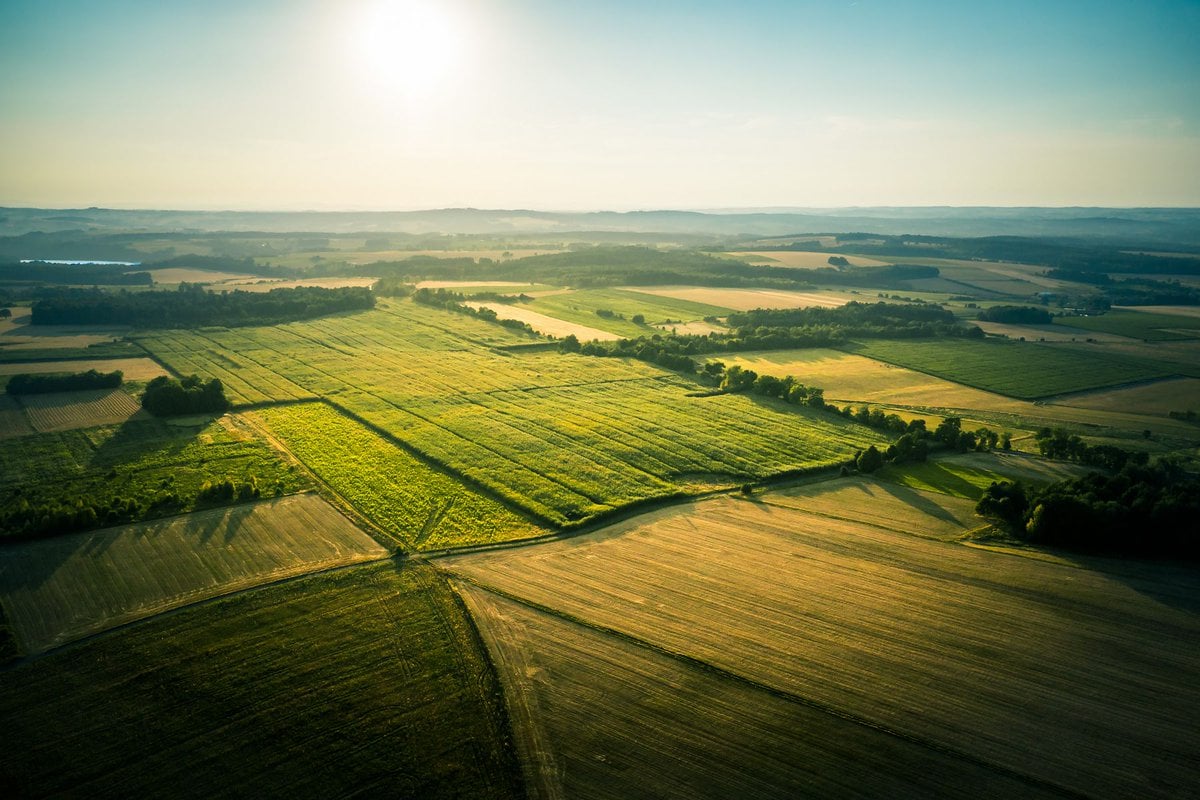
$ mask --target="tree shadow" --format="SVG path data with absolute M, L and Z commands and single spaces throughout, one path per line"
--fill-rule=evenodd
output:
M 910 506 L 931 517 L 962 526 L 962 521 L 952 513 L 923 494 L 918 490 L 882 479 L 875 483 L 881 490 Z M 965 481 L 961 481 L 972 489 L 976 489 Z

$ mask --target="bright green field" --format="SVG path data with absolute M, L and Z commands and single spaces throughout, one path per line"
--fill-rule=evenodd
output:
M 1078 466 L 1015 454 L 971 454 L 951 456 L 933 461 L 887 466 L 878 473 L 879 477 L 904 486 L 973 500 L 977 500 L 991 483 L 1009 480 L 1020 480 L 1028 484 L 1043 485 L 1074 477 L 1086 471 Z
M 1111 311 L 1097 316 L 1070 316 L 1056 317 L 1053 323 L 1083 330 L 1114 334 L 1149 341 L 1165 341 L 1195 339 L 1200 338 L 1200 318 L 1195 317 L 1127 311 Z
M 33 506 L 52 505 L 73 508 L 78 500 L 97 507 L 106 507 L 115 499 L 132 502 L 139 507 L 131 522 L 195 508 L 198 490 L 205 481 L 218 482 L 228 478 L 241 484 L 255 478 L 263 496 L 291 493 L 307 487 L 307 479 L 283 462 L 263 441 L 214 421 L 200 419 L 191 425 L 151 419 L 93 428 L 27 436 L 5 442 L 4 458 L 0 460 L 0 535 L 4 535 L 4 512 L 25 501 Z M 168 495 L 178 496 L 178 504 L 163 501 Z
M 472 628 L 446 582 L 428 567 L 387 562 L 308 578 L 189 608 L 0 674 L 0 715 L 5 725 L 4 747 L 0 749 L 0 794 L 8 798 L 70 795 L 93 797 L 234 797 L 325 798 L 341 796 L 515 798 L 522 795 L 497 684 L 478 647 Z
M 451 475 L 427 465 L 398 446 L 323 403 L 262 409 L 257 415 L 277 438 L 324 482 L 366 516 L 408 545 L 428 549 L 494 542 L 534 536 L 546 532 L 493 499 L 471 489 Z
M 992 340 L 939 339 L 935 340 L 878 340 L 855 344 L 845 349 L 859 354 L 967 385 L 1021 399 L 1033 399 L 1163 377 L 1170 373 L 1161 367 L 1129 359 L 1089 352 L 1082 349 L 1067 350 L 1020 342 Z
M 163 350 L 158 337 L 143 337 L 142 343 L 170 365 L 180 351 L 200 375 L 218 374 L 230 358 L 252 366 L 265 383 L 282 381 L 323 398 L 404 442 L 424 458 L 549 525 L 577 523 L 634 502 L 837 463 L 882 436 L 831 415 L 740 396 L 689 397 L 698 387 L 676 375 L 640 362 L 543 352 L 508 353 L 502 346 L 527 340 L 496 325 L 405 301 L 371 312 L 275 327 L 170 334 Z M 412 531 L 415 521 L 401 523 L 382 521 L 382 526 Z M 248 376 L 253 390 L 259 378 Z
M 725 316 L 731 309 L 713 305 L 614 289 L 585 289 L 563 294 L 551 295 L 539 298 L 527 305 L 531 309 L 555 318 L 604 330 L 630 338 L 651 335 L 657 331 L 652 327 L 668 320 L 686 322 L 702 320 L 705 316 Z M 621 318 L 601 317 L 594 312 L 599 309 L 612 311 Z M 644 316 L 646 324 L 638 325 L 630 321 L 638 313 Z

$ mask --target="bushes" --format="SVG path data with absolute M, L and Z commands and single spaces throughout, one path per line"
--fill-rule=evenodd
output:
M 8 394 L 17 395 L 113 388 L 117 388 L 122 384 L 123 373 L 119 370 L 108 373 L 101 373 L 94 369 L 83 372 L 68 374 L 35 374 L 23 373 L 14 375 L 10 378 L 6 388 Z
M 166 416 L 205 413 L 224 413 L 231 405 L 224 393 L 224 388 L 220 380 L 215 378 L 203 383 L 197 375 L 191 375 L 178 380 L 165 376 L 160 376 L 151 380 L 142 399 L 142 406 L 151 413 L 157 416 Z

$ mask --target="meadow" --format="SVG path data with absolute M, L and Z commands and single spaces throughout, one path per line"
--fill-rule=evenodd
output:
M 529 308 L 555 318 L 599 328 L 626 338 L 634 338 L 654 333 L 650 328 L 670 322 L 696 322 L 708 317 L 727 315 L 733 309 L 723 306 L 651 294 L 647 292 L 617 289 L 582 289 L 566 293 L 556 293 L 538 297 L 529 304 Z M 632 321 L 638 314 L 644 318 L 644 323 L 638 324 Z M 611 312 L 601 316 L 596 311 Z
M 928 341 L 900 341 L 874 340 L 847 347 L 851 352 L 912 369 L 969 386 L 1021 399 L 1034 399 L 1166 377 L 1172 374 L 1168 369 L 1133 359 L 1080 349 L 1066 350 L 1034 344 L 1000 340 L 943 339 Z
M 206 798 L 224 796 L 324 798 L 362 793 L 413 798 L 470 797 L 503 799 L 521 797 L 519 770 L 511 750 L 498 685 L 465 614 L 443 579 L 426 566 L 386 562 L 312 576 L 182 609 L 0 673 L 0 716 L 6 724 L 5 748 L 0 749 L 0 790 L 6 797 L 42 797 L 68 794 L 118 798 L 160 796 Z
M 26 542 L 0 550 L 0 589 L 10 621 L 25 654 L 36 654 L 74 640 L 178 607 L 292 576 L 385 556 L 385 550 L 316 495 L 295 496 L 176 516 L 168 519 Z
M 1169 565 L 1148 565 L 1134 572 L 1088 569 L 967 547 L 768 503 L 722 498 L 651 513 L 583 537 L 528 548 L 448 557 L 437 562 L 469 583 L 562 619 L 765 689 L 773 695 L 882 732 L 895 746 L 922 745 L 986 781 L 1020 781 L 1017 797 L 1041 791 L 1097 797 L 1174 797 L 1198 780 L 1189 737 L 1200 702 L 1200 656 L 1193 644 L 1200 628 L 1187 597 L 1199 584 L 1194 572 Z M 718 738 L 755 737 L 755 720 L 771 712 L 756 702 Z M 641 775 L 612 770 L 596 794 L 635 792 Z M 830 748 L 808 762 L 814 774 L 834 775 L 843 755 Z M 570 703 L 586 709 L 596 683 L 590 681 Z M 875 774 L 855 772 L 855 787 L 874 786 Z M 646 726 L 663 719 L 646 703 Z M 626 662 L 614 656 L 605 671 L 622 670 Z M 671 738 L 659 730 L 650 741 Z

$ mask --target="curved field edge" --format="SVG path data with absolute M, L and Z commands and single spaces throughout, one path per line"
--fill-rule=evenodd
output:
M 186 797 L 242 796 L 296 798 L 345 796 L 522 798 L 520 776 L 494 674 L 457 599 L 444 580 L 426 565 L 387 562 L 304 578 L 188 608 L 0 672 L 0 717 L 6 720 L 6 746 L 0 754 L 0 792 L 9 797 L 40 797 L 69 793 L 100 797 L 159 796 Z
M 382 529 L 419 550 L 501 542 L 544 535 L 546 531 L 492 498 L 469 487 L 456 477 L 429 465 L 397 445 L 324 403 L 306 403 L 245 412 L 250 418 L 263 424 L 286 448 L 330 488 Z
M 0 598 L 25 653 L 38 653 L 92 634 L 176 608 L 302 574 L 384 557 L 387 552 L 317 495 L 300 495 L 177 516 L 162 520 L 13 544 L 0 549 Z

